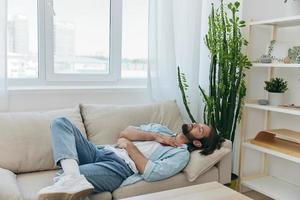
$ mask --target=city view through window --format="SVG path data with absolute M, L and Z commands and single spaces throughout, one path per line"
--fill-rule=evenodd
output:
M 122 39 L 123 37 L 122 44 L 122 77 L 134 78 L 136 77 L 143 78 L 147 78 L 147 69 L 148 47 L 148 0 L 123 0 L 123 6 Z
M 37 21 L 37 1 L 29 1 L 25 4 L 20 0 L 11 0 L 8 1 L 7 42 L 7 68 L 8 78 L 38 78 L 38 44 Z
M 109 68 L 110 12 L 110 0 L 87 0 L 83 1 L 61 0 L 54 0 L 54 23 L 53 28 L 54 50 L 54 73 L 59 74 L 108 74 L 110 70 Z M 8 78 L 38 78 L 38 49 L 37 4 L 36 0 L 31 0 L 26 4 L 22 4 L 22 0 L 10 0 L 8 3 L 8 22 L 7 27 L 8 39 L 7 43 L 8 65 Z M 122 60 L 121 73 L 123 78 L 147 78 L 148 30 L 148 0 L 123 0 L 122 49 Z

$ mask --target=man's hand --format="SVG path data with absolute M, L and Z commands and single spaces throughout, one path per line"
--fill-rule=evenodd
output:
M 172 137 L 166 136 L 159 134 L 155 134 L 154 137 L 155 137 L 155 141 L 160 143 L 163 144 L 175 147 L 177 147 L 181 145 L 177 143 L 176 139 Z
M 117 142 L 117 147 L 124 149 L 128 149 L 126 148 L 130 145 L 133 145 L 133 143 L 127 139 L 125 138 L 119 138 Z

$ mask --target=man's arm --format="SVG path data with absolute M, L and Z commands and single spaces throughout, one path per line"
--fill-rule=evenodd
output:
M 131 126 L 130 126 L 121 132 L 119 138 L 124 138 L 131 141 L 155 141 L 164 144 L 169 145 L 174 147 L 179 146 L 179 145 L 175 139 L 169 136 L 165 136 L 158 133 L 152 132 L 148 132 L 139 130 Z
M 185 149 L 181 149 L 174 154 L 174 152 L 170 153 L 171 154 L 167 153 L 163 157 L 163 158 L 156 160 L 149 160 L 146 165 L 143 172 L 142 177 L 143 177 L 145 181 L 156 181 L 165 179 L 170 177 L 180 172 L 187 164 L 189 160 L 189 152 Z
M 130 157 L 134 162 L 140 174 L 143 174 L 145 169 L 145 167 L 148 161 L 144 156 L 132 142 L 124 138 L 120 138 L 117 143 L 119 148 L 125 148 L 128 153 L 128 154 Z
M 156 133 L 152 132 L 147 132 L 139 130 L 131 126 L 129 126 L 121 132 L 119 137 L 121 138 L 125 138 L 131 141 L 152 141 L 156 140 Z
M 130 157 L 134 162 L 140 174 L 143 174 L 145 169 L 145 167 L 148 161 L 144 156 L 132 142 L 127 145 L 126 149 Z

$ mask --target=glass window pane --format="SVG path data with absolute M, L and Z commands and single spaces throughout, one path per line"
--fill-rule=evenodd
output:
M 146 78 L 147 76 L 148 40 L 148 0 L 123 0 L 123 20 L 122 51 L 122 74 L 121 72 L 123 78 Z
M 54 9 L 55 13 L 54 22 L 54 72 L 61 74 L 109 74 L 109 35 L 110 13 L 110 0 L 54 0 Z
M 38 45 L 37 22 L 37 0 L 27 0 L 25 4 L 23 0 L 8 0 L 7 35 L 7 68 L 8 78 L 38 78 Z

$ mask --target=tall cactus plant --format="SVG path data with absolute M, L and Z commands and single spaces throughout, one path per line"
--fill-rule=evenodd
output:
M 205 123 L 215 128 L 220 135 L 227 139 L 234 141 L 235 132 L 237 124 L 241 116 L 241 111 L 246 93 L 245 78 L 245 69 L 248 69 L 252 65 L 246 55 L 242 53 L 242 47 L 247 45 L 247 42 L 241 33 L 241 29 L 246 26 L 245 21 L 239 19 L 237 15 L 239 11 L 240 3 L 238 2 L 228 4 L 229 14 L 224 10 L 224 5 L 223 0 L 221 0 L 220 8 L 216 9 L 212 3 L 212 12 L 209 17 L 209 27 L 208 32 L 205 37 L 205 42 L 209 50 L 211 59 L 209 75 L 209 89 L 207 93 L 200 85 L 199 90 L 203 98 L 205 105 L 203 114 L 204 122 Z M 178 80 L 183 99 L 186 99 L 186 91 L 188 88 L 185 75 L 181 73 L 178 66 Z M 192 121 L 195 121 L 188 109 L 187 110 Z M 185 106 L 188 108 L 188 101 L 184 100 Z

